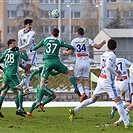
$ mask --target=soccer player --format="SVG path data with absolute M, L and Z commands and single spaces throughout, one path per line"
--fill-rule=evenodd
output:
M 30 51 L 31 47 L 36 45 L 35 42 L 35 37 L 36 33 L 35 32 L 32 28 L 32 26 L 33 20 L 31 19 L 25 19 L 24 22 L 24 27 L 26 27 L 18 31 L 18 46 L 20 50 L 24 49 L 24 51 L 25 49 L 28 56 L 28 61 L 24 61 L 23 59 L 22 63 L 25 67 L 25 76 L 24 78 L 18 86 L 15 87 L 18 89 L 23 88 L 21 87 L 25 84 L 26 85 L 26 89 L 24 93 L 24 95 L 30 94 L 29 89 L 29 77 L 31 72 L 30 69 L 32 65 L 36 65 L 36 59 L 37 53 L 34 51 L 30 52 L 32 51 Z
M 96 88 L 94 91 L 93 95 L 89 99 L 82 101 L 84 102 L 79 103 L 79 105 L 73 109 L 69 109 L 69 118 L 71 122 L 73 120 L 75 115 L 78 111 L 82 109 L 88 105 L 92 104 L 92 103 L 96 102 L 100 95 L 103 91 L 108 93 L 110 97 L 117 105 L 118 112 L 120 116 L 121 116 L 125 126 L 125 128 L 128 128 L 130 124 L 129 125 L 129 121 L 126 115 L 124 110 L 122 101 L 119 95 L 118 90 L 115 86 L 114 81 L 114 76 L 116 76 L 119 80 L 123 80 L 124 79 L 121 75 L 120 77 L 120 71 L 115 71 L 115 65 L 116 55 L 114 53 L 117 46 L 116 41 L 112 39 L 110 39 L 107 44 L 108 50 L 103 53 L 101 57 L 101 71 Z
M 128 116 L 133 108 L 133 64 L 132 64 L 129 69 L 130 79 L 130 89 L 131 93 L 130 91 L 131 98 L 131 102 L 129 106 L 127 106 L 127 108 L 125 110 L 126 116 L 127 114 Z M 115 122 L 114 123 L 115 126 L 118 126 L 122 121 L 122 117 L 120 117 L 119 120 L 118 120 Z M 131 126 L 133 126 L 133 123 L 131 123 Z
M 66 54 L 71 54 L 75 53 L 76 57 L 76 61 L 74 67 L 74 75 L 76 80 L 77 86 L 81 96 L 80 97 L 80 102 L 81 102 L 86 99 L 88 98 L 89 94 L 89 84 L 88 80 L 89 80 L 90 67 L 89 54 L 90 56 L 89 51 L 89 47 L 91 46 L 97 49 L 100 49 L 106 42 L 105 40 L 100 43 L 101 44 L 96 44 L 94 41 L 89 38 L 84 37 L 84 29 L 82 28 L 78 28 L 76 32 L 76 38 L 72 40 L 71 44 L 74 48 L 75 49 L 74 51 L 70 50 L 64 50 L 63 53 Z M 84 88 L 80 81 L 81 78 L 83 78 L 84 82 Z
M 115 78 L 115 85 L 118 89 L 120 96 L 123 101 L 123 105 L 125 109 L 129 104 L 130 106 L 130 99 L 131 101 L 130 96 L 130 82 L 127 70 L 127 67 L 130 67 L 132 64 L 133 63 L 124 58 L 116 58 L 116 70 L 119 70 L 121 72 L 121 76 L 123 76 L 124 80 L 120 80 L 116 78 L 118 77 Z M 112 109 L 111 114 L 110 112 L 110 116 L 111 120 L 113 118 L 115 113 L 117 110 L 117 106 L 113 106 Z
M 8 86 L 10 82 L 15 86 L 19 84 L 20 82 L 19 76 L 18 74 L 19 58 L 21 58 L 25 60 L 25 61 L 28 60 L 28 57 L 25 50 L 22 50 L 22 52 L 19 51 L 18 47 L 16 47 L 16 40 L 14 39 L 9 39 L 8 42 L 8 48 L 0 57 L 0 63 L 3 62 L 4 62 L 4 74 L 2 86 L 0 88 L 1 92 L 3 90 L 7 87 L 8 87 Z M 20 90 L 19 93 L 19 97 L 18 95 L 19 101 L 19 108 L 16 113 L 16 114 L 18 113 L 19 115 L 19 113 L 23 114 L 23 111 L 24 113 L 22 102 L 23 104 L 23 90 Z
M 51 37 L 46 37 L 48 38 L 44 39 L 37 44 L 36 46 L 32 47 L 31 51 L 32 50 L 35 50 L 42 46 L 44 47 L 44 61 L 45 59 L 43 70 L 41 76 L 41 80 L 39 92 L 38 101 L 35 107 L 39 106 L 41 103 L 41 102 L 43 95 L 43 90 L 49 91 L 48 90 L 47 86 L 45 86 L 46 80 L 48 80 L 48 78 L 52 70 L 54 70 L 60 73 L 63 73 L 68 75 L 70 81 L 73 85 L 75 89 L 77 89 L 76 82 L 72 72 L 69 70 L 68 69 L 64 64 L 62 64 L 58 56 L 60 48 L 63 47 L 71 49 L 73 49 L 73 46 L 70 45 L 62 41 L 57 38 L 59 34 L 59 30 L 56 28 L 54 28 L 51 32 Z M 56 97 L 56 94 L 52 92 L 51 91 L 51 95 L 53 99 Z
M 40 66 L 40 67 L 32 72 L 30 76 L 30 81 L 33 79 L 36 74 L 38 74 L 37 78 L 38 76 L 38 81 L 36 93 L 36 100 L 32 105 L 28 112 L 27 111 L 27 116 L 34 117 L 32 113 L 35 108 L 36 102 L 38 99 L 38 94 L 40 87 L 41 74 L 43 69 L 43 66 Z M 48 103 L 52 100 L 54 99 L 51 97 L 51 89 L 49 94 L 48 90 L 47 93 L 44 89 L 43 91 L 44 95 L 46 96 L 45 100 L 43 100 L 40 106 L 39 106 L 42 111 L 45 112 L 44 107 L 44 105 Z M 53 70 L 50 74 L 53 76 L 58 75 L 56 74 L 60 74 L 58 72 L 54 71 Z

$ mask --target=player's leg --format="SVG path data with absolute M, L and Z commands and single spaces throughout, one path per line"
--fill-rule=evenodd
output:
M 2 104 L 6 95 L 8 90 L 9 90 L 9 86 L 7 87 L 3 90 L 1 91 L 0 98 L 0 117 L 3 118 L 4 116 L 1 111 Z

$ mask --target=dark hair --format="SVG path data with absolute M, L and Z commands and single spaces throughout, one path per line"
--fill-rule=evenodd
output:
M 30 24 L 34 21 L 31 19 L 25 19 L 24 21 L 24 25 Z
M 108 48 L 111 50 L 115 50 L 117 46 L 117 42 L 115 40 L 111 39 L 110 39 L 107 44 Z
M 58 37 L 59 33 L 59 30 L 57 28 L 53 28 L 52 32 L 51 33 L 54 37 Z
M 16 40 L 14 39 L 9 39 L 7 43 L 9 47 L 10 44 L 12 44 L 12 42 L 16 42 Z
M 84 35 L 84 29 L 80 27 L 81 28 L 79 28 L 75 31 L 80 35 Z

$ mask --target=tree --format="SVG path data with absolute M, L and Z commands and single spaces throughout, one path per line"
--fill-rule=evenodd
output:
M 125 23 L 124 19 L 121 18 L 121 12 L 119 8 L 117 8 L 116 13 L 113 18 L 111 22 L 109 22 L 109 23 L 106 27 L 106 28 L 113 29 L 114 28 L 115 29 L 124 28 L 128 28 L 129 26 Z

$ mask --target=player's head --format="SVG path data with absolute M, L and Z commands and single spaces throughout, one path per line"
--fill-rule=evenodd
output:
M 7 43 L 9 48 L 10 46 L 12 48 L 16 46 L 16 40 L 14 39 L 9 39 Z
M 59 33 L 59 32 L 58 28 L 53 28 L 53 31 L 52 29 L 51 33 L 54 37 L 58 37 Z
M 28 24 L 32 24 L 33 22 L 33 20 L 31 19 L 25 19 L 24 22 L 24 26 Z
M 115 50 L 117 46 L 117 42 L 115 40 L 111 39 L 110 39 L 107 44 L 109 50 Z
M 80 27 L 80 29 L 79 27 L 76 31 L 76 36 L 83 36 L 84 34 L 84 29 Z

